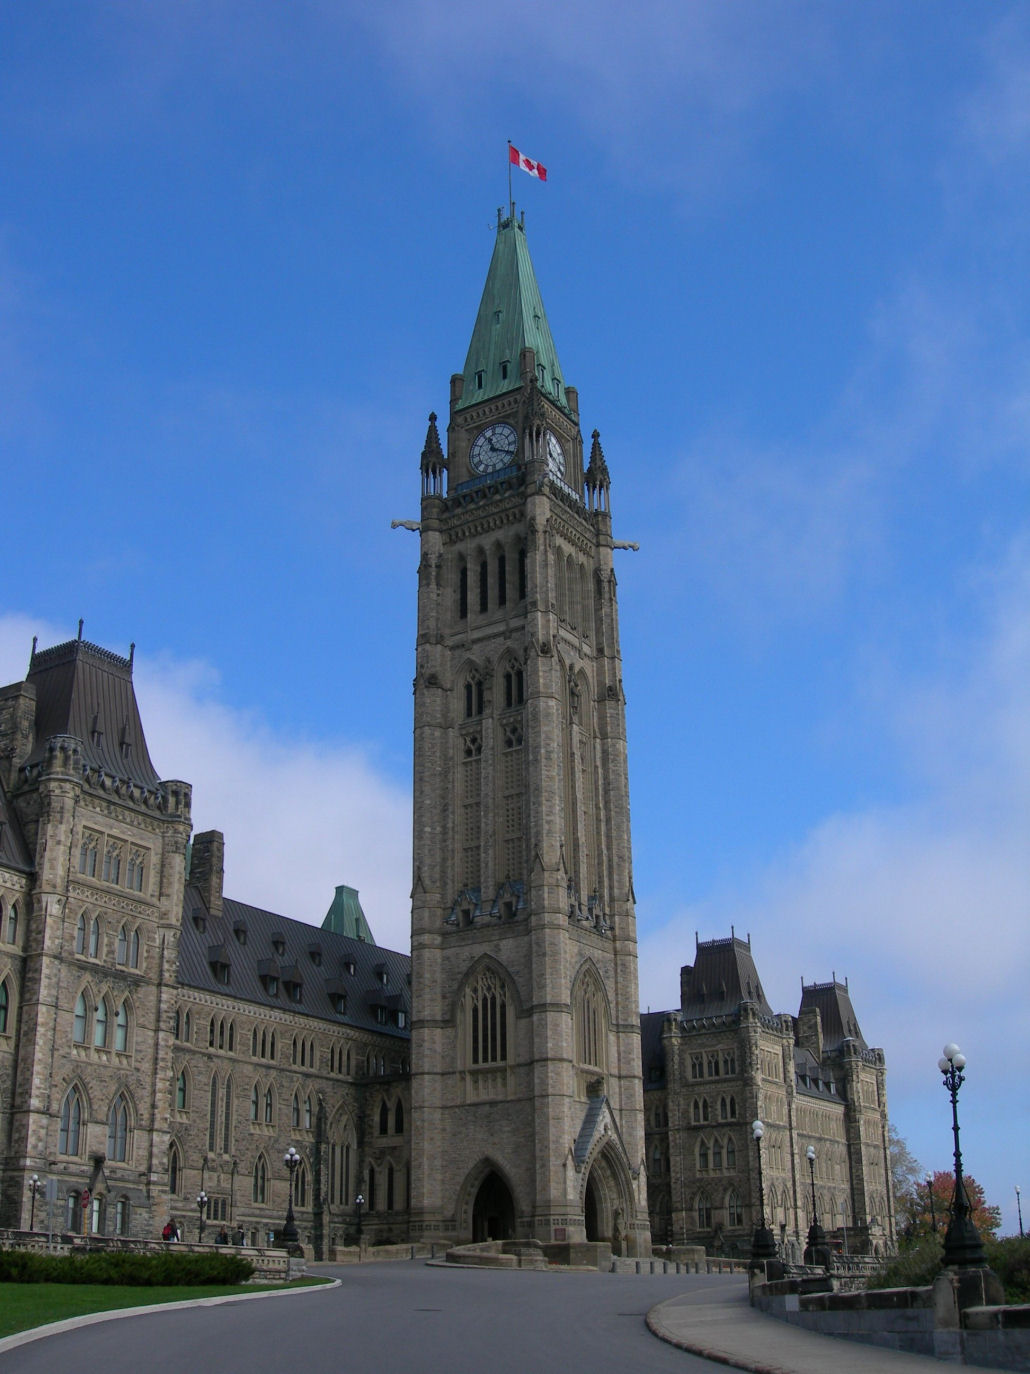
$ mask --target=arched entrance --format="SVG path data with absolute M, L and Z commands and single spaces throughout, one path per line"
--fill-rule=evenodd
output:
M 510 1239 L 514 1237 L 514 1205 L 511 1193 L 506 1184 L 496 1172 L 491 1170 L 482 1181 L 476 1194 L 472 1216 L 472 1237 L 474 1241 Z
M 599 1241 L 601 1238 L 598 1227 L 598 1203 L 595 1183 L 592 1176 L 588 1176 L 585 1195 L 584 1206 L 585 1238 L 588 1242 Z
M 615 1254 L 620 1254 L 627 1238 L 626 1225 L 630 1214 L 632 1193 L 623 1159 L 608 1145 L 595 1155 L 586 1179 L 583 1198 L 585 1236 L 587 1241 L 609 1242 Z

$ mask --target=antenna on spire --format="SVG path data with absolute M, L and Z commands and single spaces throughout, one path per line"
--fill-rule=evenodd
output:
M 78 631 L 77 638 L 80 643 L 83 637 L 83 633 L 84 619 L 79 617 L 78 626 Z

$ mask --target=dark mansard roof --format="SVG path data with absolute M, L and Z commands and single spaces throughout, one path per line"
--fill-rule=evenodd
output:
M 149 756 L 132 683 L 132 660 L 80 639 L 39 651 L 33 649 L 26 681 L 36 688 L 35 747 L 26 762 L 30 765 L 44 758 L 48 741 L 56 736 L 71 736 L 80 742 L 84 763 L 110 776 L 130 781 L 145 789 L 157 789 L 161 782 Z
M 838 1050 L 845 1039 L 855 1040 L 863 1051 L 868 1048 L 860 1030 L 851 1000 L 847 983 L 841 984 L 834 978 L 831 982 L 802 985 L 801 1012 L 813 1007 L 819 1009 L 824 1052 L 833 1052 Z
M 772 1017 L 773 1011 L 765 996 L 751 952 L 750 940 L 744 941 L 734 937 L 702 942 L 696 939 L 695 963 L 681 968 L 681 1014 L 685 1020 L 734 1013 L 744 1001 L 756 1003 L 761 1014 Z
M 365 940 L 341 934 L 226 898 L 221 915 L 211 915 L 198 888 L 187 886 L 179 948 L 179 980 L 187 986 L 300 1015 L 406 1039 L 409 1033 L 411 993 L 409 956 L 382 948 Z M 290 991 L 300 986 L 299 998 Z
M 30 872 L 34 869 L 33 861 L 21 831 L 15 812 L 8 802 L 2 783 L 0 783 L 0 866 Z

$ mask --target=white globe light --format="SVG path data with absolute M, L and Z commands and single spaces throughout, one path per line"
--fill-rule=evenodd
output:
M 950 1061 L 954 1060 L 956 1056 L 960 1054 L 959 1046 L 953 1042 L 950 1042 L 944 1046 L 943 1053 L 944 1058 Z
M 950 1064 L 948 1059 L 942 1056 L 938 1061 L 938 1066 L 941 1072 L 943 1073 L 947 1072 L 950 1067 Z
M 806 1151 L 806 1156 L 809 1161 L 814 1161 L 816 1157 L 816 1153 L 814 1147 L 810 1145 Z
M 965 1056 L 960 1052 L 954 1056 L 953 1063 L 955 1068 L 960 1071 L 965 1067 L 967 1061 Z
M 760 1140 L 764 1134 L 764 1126 L 761 1120 L 755 1119 L 752 1123 L 752 1132 L 755 1139 Z

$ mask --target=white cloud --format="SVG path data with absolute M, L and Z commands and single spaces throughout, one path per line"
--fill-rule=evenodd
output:
M 317 925 L 326 913 L 338 882 L 357 887 L 376 940 L 387 948 L 409 948 L 411 811 L 409 794 L 379 775 L 369 754 L 344 740 L 319 741 L 284 737 L 258 716 L 231 707 L 219 699 L 217 672 L 202 662 L 182 663 L 172 659 L 136 657 L 134 678 L 145 732 L 153 763 L 163 778 L 180 777 L 192 784 L 194 830 L 217 828 L 226 834 L 226 894 Z M 0 678 L 5 683 L 23 678 L 34 633 L 44 646 L 68 639 L 73 634 L 22 615 L 0 616 Z
M 932 1101 L 925 1112 L 920 1107 L 943 1042 L 957 1039 L 970 1056 L 968 1100 L 1007 1105 L 1011 1142 L 1024 1139 L 1030 1123 L 1025 1094 L 1012 1088 L 1025 1078 L 1030 1008 L 1025 992 L 1030 950 L 1030 539 L 1022 539 L 981 582 L 985 604 L 981 629 L 953 646 L 952 668 L 938 677 L 877 684 L 883 731 L 897 740 L 899 772 L 915 779 L 909 801 L 891 806 L 873 805 L 829 816 L 763 871 L 735 875 L 731 885 L 655 927 L 641 913 L 640 970 L 642 1004 L 669 1005 L 669 967 L 691 961 L 694 929 L 705 939 L 749 932 L 768 996 L 777 1011 L 797 1011 L 800 976 L 810 982 L 848 976 L 866 1040 L 886 1049 L 893 1111 L 918 1153 L 947 1164 L 947 1142 Z M 968 1121 L 973 1174 L 1006 1206 L 1016 1147 L 988 1133 L 982 1111 Z

